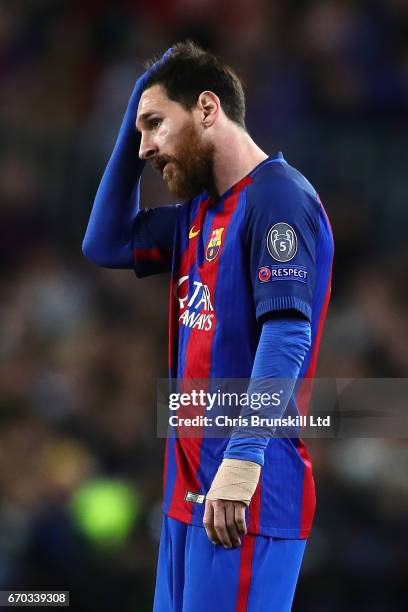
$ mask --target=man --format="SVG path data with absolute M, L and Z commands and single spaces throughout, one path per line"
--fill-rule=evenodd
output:
M 176 44 L 137 81 L 112 155 L 99 187 L 83 245 L 84 254 L 100 266 L 134 268 L 138 277 L 171 270 L 169 365 L 171 377 L 183 380 L 225 378 L 289 381 L 280 410 L 294 415 L 307 412 L 308 387 L 294 382 L 312 378 L 330 293 L 333 241 L 329 222 L 316 192 L 309 182 L 279 154 L 270 157 L 253 142 L 245 127 L 245 101 L 241 83 L 232 70 L 191 42 Z M 301 438 L 257 436 L 238 426 L 229 438 L 189 437 L 168 437 L 165 456 L 163 520 L 154 607 L 155 612 L 206 610 L 212 605 L 219 611 L 290 610 L 307 538 L 310 532 L 315 506 L 314 486 L 311 463 Z M 185 203 L 139 211 L 139 184 L 146 159 L 161 173 L 170 191 Z

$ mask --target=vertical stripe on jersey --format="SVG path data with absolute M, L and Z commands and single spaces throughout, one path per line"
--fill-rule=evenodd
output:
M 310 456 L 302 439 L 299 439 L 298 448 L 298 452 L 305 466 L 304 471 L 302 493 L 301 510 L 299 530 L 299 537 L 303 538 L 308 537 L 313 519 L 316 504 L 315 489 L 312 467 Z
M 190 239 L 188 233 L 179 237 L 182 242 L 182 252 L 177 254 L 178 263 L 174 265 L 172 272 L 172 277 L 170 285 L 169 308 L 169 337 L 168 352 L 170 376 L 175 379 L 179 376 L 177 360 L 179 349 L 179 319 L 178 314 L 179 306 L 177 301 L 174 296 L 179 279 L 189 274 L 192 263 L 192 252 L 196 248 L 197 235 Z M 191 223 L 185 221 L 184 216 L 188 214 L 187 206 L 184 210 L 179 226 L 176 230 L 176 234 L 188 231 L 189 227 L 195 226 L 201 227 L 203 217 L 210 200 L 206 199 L 198 203 L 197 209 L 193 213 Z M 177 234 L 174 239 L 177 239 Z

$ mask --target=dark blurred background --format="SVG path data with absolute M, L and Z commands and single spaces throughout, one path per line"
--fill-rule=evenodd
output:
M 407 203 L 408 2 L 404 0 L 343 1 L 189 0 L 0 0 L 0 118 L 1 292 L 0 465 L 0 589 L 70 589 L 73 609 L 145 612 L 151 609 L 160 521 L 163 440 L 156 439 L 156 378 L 167 374 L 168 277 L 156 277 L 138 281 L 131 271 L 100 270 L 82 257 L 81 244 L 94 195 L 117 132 L 128 97 L 146 58 L 189 36 L 214 51 L 236 68 L 246 84 L 249 131 L 270 154 L 278 149 L 316 185 L 332 222 L 336 245 L 332 300 L 325 328 L 317 372 L 322 377 L 405 377 L 408 363 L 408 294 Z M 406 611 L 408 572 L 408 448 L 405 439 L 311 440 L 319 507 L 305 558 L 294 607 L 295 612 Z M 147 170 L 143 183 L 143 205 L 150 206 L 171 202 L 159 178 Z

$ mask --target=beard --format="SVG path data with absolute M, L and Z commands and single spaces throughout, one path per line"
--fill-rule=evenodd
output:
M 194 124 L 190 122 L 184 127 L 180 135 L 175 155 L 171 156 L 165 155 L 157 157 L 153 162 L 153 166 L 163 173 L 163 177 L 170 192 L 176 197 L 184 200 L 188 200 L 193 198 L 203 191 L 207 191 L 212 196 L 216 195 L 214 176 L 214 146 L 209 143 L 202 143 Z

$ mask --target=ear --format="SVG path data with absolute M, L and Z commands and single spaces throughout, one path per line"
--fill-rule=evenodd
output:
M 199 112 L 200 120 L 207 128 L 212 126 L 218 117 L 221 106 L 220 101 L 217 95 L 210 91 L 203 91 L 199 96 L 197 102 L 197 107 Z

